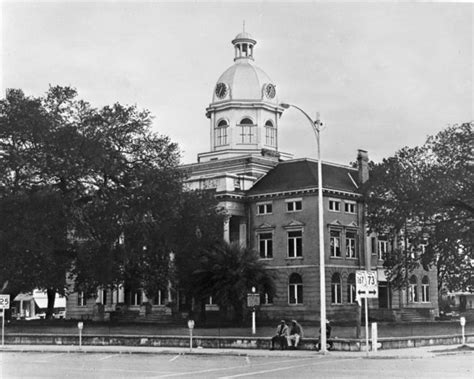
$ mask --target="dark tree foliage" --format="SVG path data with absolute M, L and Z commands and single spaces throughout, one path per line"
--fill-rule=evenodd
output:
M 256 287 L 258 293 L 267 293 L 272 297 L 275 292 L 275 287 L 270 271 L 266 269 L 266 263 L 260 260 L 258 254 L 253 250 L 249 248 L 243 248 L 237 243 L 228 244 L 226 243 L 215 244 L 214 247 L 201 253 L 192 276 L 192 280 L 197 292 L 204 296 L 212 296 L 216 303 L 225 309 L 231 307 L 234 313 L 234 321 L 240 323 L 243 321 L 244 309 L 246 302 L 246 297 L 251 288 Z
M 181 204 L 187 196 L 183 191 L 183 173 L 178 169 L 179 157 L 178 146 L 165 137 L 151 131 L 151 117 L 148 111 L 118 104 L 97 109 L 77 97 L 77 93 L 72 87 L 51 87 L 44 97 L 34 98 L 25 96 L 20 90 L 10 90 L 0 104 L 0 207 L 2 211 L 0 226 L 0 238 L 2 265 L 0 269 L 0 282 L 9 284 L 3 289 L 11 293 L 31 291 L 35 288 L 47 290 L 50 298 L 54 299 L 54 292 L 65 293 L 67 272 L 74 280 L 75 288 L 92 293 L 99 287 L 122 284 L 144 288 L 149 294 L 166 285 L 172 276 L 171 252 L 177 247 L 176 228 L 183 221 Z
M 428 138 L 424 146 L 412 148 L 403 148 L 393 156 L 372 167 L 369 180 L 363 188 L 368 208 L 367 220 L 370 228 L 377 233 L 387 235 L 394 243 L 394 249 L 386 255 L 384 263 L 390 278 L 395 286 L 401 287 L 407 284 L 408 272 L 422 265 L 425 269 L 435 265 L 438 270 L 439 288 L 443 286 L 450 290 L 473 290 L 472 274 L 474 258 L 473 251 L 474 191 L 473 156 L 473 122 L 450 127 L 434 136 Z M 426 249 L 422 252 L 421 244 L 427 244 Z

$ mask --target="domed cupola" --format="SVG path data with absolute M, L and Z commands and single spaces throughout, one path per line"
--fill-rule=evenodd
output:
M 234 64 L 221 75 L 214 86 L 212 102 L 206 110 L 206 116 L 211 120 L 211 152 L 198 155 L 200 160 L 217 159 L 228 157 L 247 155 L 260 155 L 269 152 L 277 156 L 278 144 L 277 136 L 278 120 L 284 110 L 279 105 L 277 95 L 276 86 L 267 74 L 254 64 L 254 52 L 257 41 L 248 33 L 244 31 L 231 40 L 234 47 Z
M 250 34 L 244 31 L 236 36 L 232 41 L 235 51 L 234 64 L 225 71 L 219 78 L 214 89 L 213 98 L 213 102 L 233 100 L 255 100 L 278 104 L 278 99 L 276 95 L 276 86 L 268 75 L 261 69 L 254 64 L 254 48 L 257 42 Z

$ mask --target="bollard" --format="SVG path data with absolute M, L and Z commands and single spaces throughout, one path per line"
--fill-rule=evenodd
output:
M 378 346 L 377 338 L 378 340 L 378 334 L 377 323 L 375 322 L 374 321 L 371 325 L 371 334 L 372 342 L 371 340 L 372 346 L 372 350 L 373 352 L 377 352 Z
M 78 322 L 77 327 L 78 325 L 79 335 L 79 346 L 81 349 L 82 343 L 82 334 L 83 326 L 83 322 Z
M 192 319 L 188 320 L 188 326 L 190 334 L 190 352 L 192 352 L 192 348 L 193 342 L 192 343 L 193 335 L 193 331 L 195 323 L 194 320 L 190 320 Z
M 460 323 L 462 331 L 462 345 L 464 345 L 466 344 L 465 335 L 465 327 L 466 321 L 465 317 L 461 317 L 460 319 Z

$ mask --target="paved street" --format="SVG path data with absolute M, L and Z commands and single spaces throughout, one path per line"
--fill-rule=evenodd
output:
M 394 351 L 390 354 L 372 355 L 369 359 L 363 354 L 341 353 L 324 355 L 294 352 L 290 354 L 268 353 L 233 355 L 215 353 L 209 354 L 187 354 L 185 350 L 168 351 L 161 354 L 147 354 L 143 350 L 141 354 L 128 354 L 127 350 L 113 349 L 99 353 L 70 352 L 57 350 L 41 352 L 27 351 L 22 352 L 10 351 L 0 352 L 0 378 L 153 378 L 235 378 L 239 377 L 260 378 L 382 378 L 473 378 L 473 352 L 456 352 L 452 349 L 444 350 L 432 347 L 431 349 L 416 350 L 412 356 L 406 351 Z

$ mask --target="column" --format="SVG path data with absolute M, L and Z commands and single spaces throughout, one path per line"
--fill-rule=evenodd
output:
M 228 243 L 230 243 L 230 220 L 231 216 L 230 215 L 226 215 L 224 218 L 223 237 L 224 241 Z
M 241 247 L 245 248 L 247 245 L 247 226 L 245 222 L 241 222 L 239 225 L 239 243 Z

